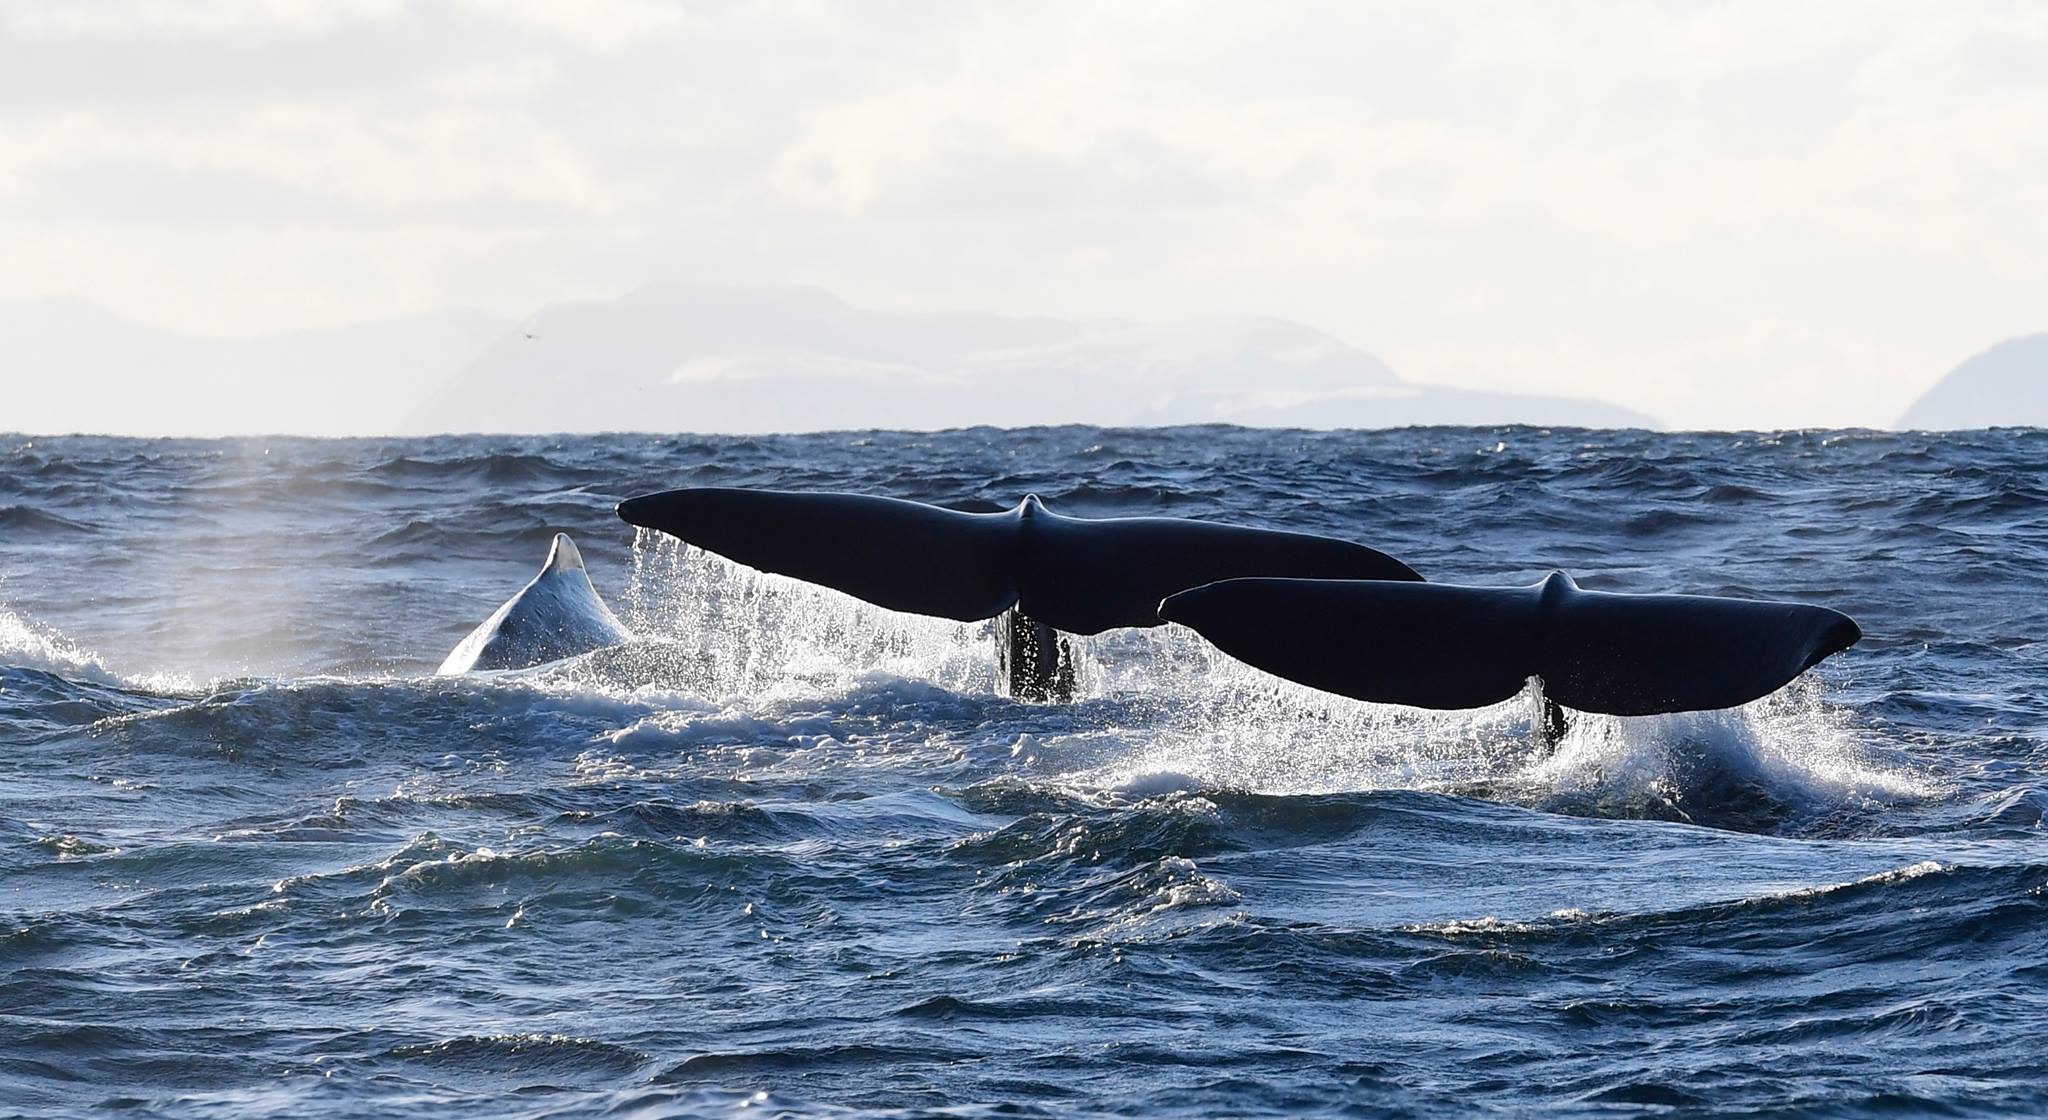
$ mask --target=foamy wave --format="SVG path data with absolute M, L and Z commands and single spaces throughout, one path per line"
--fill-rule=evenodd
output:
M 1923 860 L 1909 865 L 1875 873 L 1851 881 L 1804 888 L 1797 888 L 1774 893 L 1759 901 L 1816 897 L 1864 886 L 1892 885 L 1906 882 L 1926 876 L 1955 870 L 1955 866 L 1932 860 Z
M 1140 796 L 1167 790 L 1238 789 L 1259 793 L 1302 794 L 1408 789 L 1463 793 L 1581 815 L 1662 818 L 1742 828 L 1774 828 L 1787 817 L 1855 813 L 1939 796 L 1940 783 L 1873 740 L 1845 709 L 1829 704 L 1824 686 L 1809 679 L 1741 709 L 1650 717 L 1577 716 L 1564 739 L 1546 756 L 1531 733 L 1534 704 L 1525 696 L 1487 709 L 1444 713 L 1357 703 L 1219 665 L 1205 678 L 1163 669 L 1156 722 L 1140 735 L 1092 733 L 1036 738 L 1024 761 L 1057 772 L 1069 786 Z
M 1535 748 L 1528 733 L 1530 705 L 1520 700 L 1473 711 L 1443 712 L 1353 701 L 1285 681 L 1231 660 L 1179 626 L 1098 641 L 1098 663 L 1137 686 L 1149 676 L 1152 692 L 1129 697 L 1131 730 L 1041 738 L 1033 753 L 1043 766 L 1066 770 L 1062 780 L 1077 786 L 1141 794 L 1165 788 L 1221 788 L 1280 794 L 1316 794 L 1391 789 L 1440 789 L 1489 781 L 1524 766 Z
M 1725 898 L 1709 898 L 1677 909 L 1633 911 L 1589 911 L 1576 907 L 1560 908 L 1541 918 L 1509 919 L 1491 915 L 1404 924 L 1399 927 L 1404 933 L 1455 938 L 1469 936 L 1549 934 L 1579 926 L 1610 926 L 1673 919 L 1684 915 L 1739 910 L 1822 898 L 1863 888 L 1895 886 L 1928 876 L 1956 871 L 1956 866 L 1929 859 L 1849 880 Z
M 1812 813 L 1878 808 L 1937 796 L 1940 784 L 1873 742 L 1869 731 L 1855 725 L 1847 711 L 1827 703 L 1823 686 L 1809 678 L 1744 708 L 1635 718 L 1580 716 L 1552 754 L 1531 764 L 1514 780 L 1542 807 L 1624 816 L 1653 815 L 1711 823 L 1739 823 L 1746 814 L 1767 818 L 1787 810 Z
M 99 684 L 119 685 L 127 682 L 107 668 L 96 653 L 84 649 L 60 632 L 22 616 L 8 607 L 0 606 L 0 663 L 48 672 L 75 679 L 88 680 Z
M 632 578 L 623 603 L 628 626 L 667 650 L 670 661 L 687 665 L 687 679 L 704 695 L 768 698 L 846 689 L 876 673 L 929 680 L 957 691 L 988 692 L 995 687 L 990 623 L 963 624 L 886 610 L 834 591 L 748 568 L 643 529 L 636 535 Z
M 1193 860 L 1170 855 L 1097 884 L 1086 899 L 1071 910 L 1049 914 L 1043 921 L 1052 926 L 1077 925 L 1085 931 L 1066 939 L 1075 944 L 1143 940 L 1152 933 L 1183 932 L 1189 924 L 1201 925 L 1243 920 L 1242 913 L 1229 910 L 1242 900 L 1238 891 L 1202 872 Z

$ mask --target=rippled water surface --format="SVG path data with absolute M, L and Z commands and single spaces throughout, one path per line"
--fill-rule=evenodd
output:
M 213 442 L 0 438 L 0 1113 L 74 1114 L 110 1108 L 188 1116 L 709 1115 L 2038 1115 L 2048 1112 L 2048 755 L 2048 432 L 1668 434 L 1482 429 L 1341 433 L 1066 429 L 759 438 L 617 437 Z M 1550 758 L 1531 749 L 1527 700 L 1463 714 L 1339 702 L 1230 663 L 1175 627 L 1089 639 L 1076 704 L 1031 706 L 995 695 L 988 629 L 895 615 L 646 538 L 611 517 L 619 497 L 686 484 L 858 490 L 988 510 L 1035 491 L 1061 513 L 1195 516 L 1337 534 L 1385 549 L 1439 582 L 1526 583 L 1559 566 L 1591 588 L 1766 595 L 1835 606 L 1860 620 L 1866 639 L 1782 693 L 1732 713 L 1581 721 Z M 485 679 L 430 676 L 447 649 L 536 570 L 557 529 L 580 542 L 596 583 L 640 641 L 540 670 Z

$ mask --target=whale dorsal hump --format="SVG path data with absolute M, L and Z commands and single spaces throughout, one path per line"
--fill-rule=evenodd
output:
M 557 533 L 554 537 L 547 559 L 543 567 L 543 573 L 586 570 L 580 551 L 571 538 L 565 533 Z
M 542 570 L 457 645 L 437 671 L 445 675 L 481 670 L 521 669 L 631 640 L 631 634 L 610 611 L 592 585 L 579 550 L 567 534 L 556 533 Z

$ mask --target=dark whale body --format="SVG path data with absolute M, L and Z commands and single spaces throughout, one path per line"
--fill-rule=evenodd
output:
M 1023 615 L 1067 634 L 1095 634 L 1112 628 L 1160 626 L 1158 605 L 1169 594 L 1219 580 L 1251 575 L 1354 580 L 1420 580 L 1412 569 L 1383 553 L 1354 543 L 1306 534 L 1168 518 L 1083 519 L 1052 513 L 1033 495 L 1005 513 L 965 513 L 905 500 L 862 495 L 700 488 L 669 491 L 622 501 L 617 513 L 630 524 L 659 530 L 748 566 L 828 586 L 886 608 L 964 621 L 991 619 L 1015 605 Z
M 1628 595 L 1583 591 L 1561 571 L 1525 589 L 1430 585 L 1403 563 L 1365 546 L 1319 536 L 1167 518 L 1083 519 L 1054 514 L 1032 495 L 1007 512 L 965 513 L 915 502 L 861 495 L 696 488 L 631 498 L 618 506 L 619 516 L 749 566 L 827 586 L 887 608 L 965 621 L 1001 617 L 999 663 L 1012 696 L 1058 700 L 1072 694 L 1072 664 L 1062 634 L 1095 634 L 1112 628 L 1184 623 L 1234 657 L 1289 679 L 1357 699 L 1443 709 L 1483 707 L 1515 696 L 1534 678 L 1544 684 L 1547 738 L 1560 733 L 1564 708 L 1626 716 L 1732 707 L 1763 697 L 1861 636 L 1854 622 L 1836 611 L 1807 605 L 1684 595 Z
M 1539 584 L 1516 589 L 1435 584 L 1250 578 L 1222 581 L 1173 594 L 1160 607 L 1162 617 L 1191 627 L 1228 654 L 1278 676 L 1355 699 L 1441 709 L 1475 708 L 1505 701 L 1538 677 L 1546 699 L 1567 709 L 1621 715 L 1642 715 L 1735 707 L 1770 694 L 1822 660 L 1860 640 L 1860 629 L 1844 614 L 1819 606 L 1702 596 L 1621 594 L 1581 590 L 1564 572 L 1554 572 Z
M 1362 545 L 1313 535 L 1167 518 L 1084 519 L 1054 514 L 1032 495 L 1005 513 L 966 513 L 910 501 L 862 495 L 695 488 L 631 498 L 618 506 L 619 517 L 637 526 L 655 529 L 745 565 L 833 588 L 885 608 L 964 621 L 998 618 L 998 675 L 1010 695 L 1029 700 L 1070 700 L 1074 686 L 1072 651 L 1063 634 L 1093 634 L 1114 628 L 1159 626 L 1159 601 L 1176 591 L 1231 577 L 1260 575 L 1331 579 L 1415 581 L 1422 577 L 1396 559 Z

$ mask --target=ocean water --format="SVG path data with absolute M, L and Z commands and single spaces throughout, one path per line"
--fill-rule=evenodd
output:
M 440 438 L 403 441 L 0 439 L 0 1114 L 451 1116 L 2036 1116 L 2048 1111 L 2048 432 L 1650 434 L 1513 428 L 1334 433 L 1067 428 L 773 437 Z M 1442 582 L 1527 583 L 1558 566 L 1592 588 L 1786 597 L 1848 611 L 1866 638 L 1779 694 L 1734 712 L 1580 722 L 1551 757 L 1531 749 L 1529 703 L 1438 714 L 1334 700 L 1234 664 L 1175 627 L 1086 641 L 1080 700 L 1065 707 L 1015 703 L 994 694 L 988 628 L 901 617 L 636 534 L 609 512 L 623 495 L 701 484 L 855 490 L 983 509 L 1033 493 L 1072 515 L 1173 514 L 1330 533 L 1375 545 Z M 535 572 L 555 530 L 571 532 L 637 644 L 531 672 L 470 680 L 429 675 L 459 637 Z

